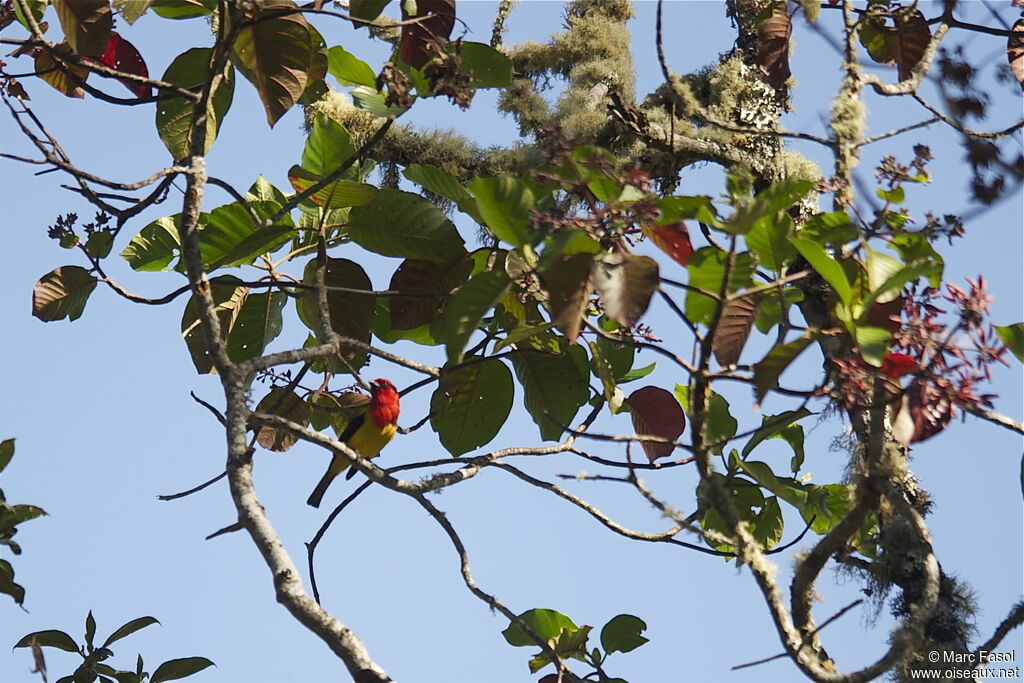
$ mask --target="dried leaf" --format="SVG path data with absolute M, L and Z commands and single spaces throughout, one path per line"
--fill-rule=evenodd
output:
M 894 46 L 894 54 L 898 69 L 898 75 L 900 82 L 909 78 L 913 69 L 921 60 L 931 38 L 930 32 L 926 19 L 920 10 L 907 8 L 896 15 L 896 34 Z
M 724 367 L 733 365 L 737 363 L 752 328 L 762 296 L 759 292 L 730 301 L 723 310 L 716 328 L 712 343 L 712 349 L 719 364 Z
M 454 27 L 456 13 L 455 0 L 417 0 L 415 4 L 416 10 L 414 14 L 408 13 L 403 1 L 402 17 L 404 21 L 432 15 L 419 23 L 403 25 L 399 47 L 399 56 L 404 63 L 418 69 L 428 63 L 447 41 Z
M 574 343 L 579 334 L 592 288 L 590 274 L 593 257 L 585 252 L 568 256 L 563 255 L 543 274 L 542 283 L 549 296 L 549 303 L 552 319 L 558 329 L 562 331 L 570 343 Z
M 681 406 L 671 392 L 655 386 L 647 386 L 632 392 L 625 402 L 630 406 L 633 425 L 635 433 L 640 436 L 654 436 L 674 441 L 681 435 L 685 427 L 685 415 Z M 671 454 L 675 447 L 672 443 L 648 442 L 641 442 L 642 447 L 650 462 Z
M 790 17 L 784 12 L 774 14 L 765 21 L 760 28 L 758 35 L 757 50 L 757 62 L 770 83 L 777 87 L 782 87 L 791 75 L 788 58 L 789 44 L 792 28 Z
M 605 313 L 611 318 L 626 327 L 633 327 L 648 308 L 652 295 L 660 283 L 658 264 L 651 257 L 628 254 L 613 254 L 593 263 L 592 278 L 595 286 L 601 296 L 601 300 Z

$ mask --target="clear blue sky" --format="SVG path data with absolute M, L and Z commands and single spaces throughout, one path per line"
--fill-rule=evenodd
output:
M 58 213 L 93 215 L 86 203 L 63 189 L 57 173 L 33 178 L 30 167 L 1 162 L 7 247 L 0 302 L 6 390 L 0 438 L 17 437 L 17 454 L 0 481 L 10 500 L 41 505 L 51 516 L 22 526 L 23 555 L 13 559 L 18 581 L 27 588 L 26 613 L 7 602 L 0 620 L 0 653 L 27 632 L 57 627 L 81 639 L 85 613 L 93 609 L 101 637 L 130 618 L 150 614 L 163 622 L 116 645 L 112 663 L 129 669 L 141 651 L 152 669 L 164 659 L 202 654 L 218 664 L 195 681 L 273 681 L 348 680 L 338 660 L 275 603 L 270 577 L 246 534 L 238 533 L 207 542 L 202 537 L 234 520 L 225 484 L 170 504 L 155 498 L 207 480 L 224 466 L 224 439 L 217 423 L 189 398 L 188 391 L 219 404 L 217 378 L 196 376 L 179 336 L 182 301 L 162 308 L 135 306 L 98 288 L 80 321 L 43 324 L 29 316 L 31 284 L 55 266 L 82 263 L 44 235 Z M 617 613 L 632 613 L 647 621 L 650 644 L 610 660 L 608 671 L 632 681 L 800 681 L 788 660 L 730 674 L 728 667 L 782 651 L 750 573 L 699 553 L 622 539 L 545 492 L 525 487 L 502 472 L 487 472 L 432 499 L 462 532 L 478 583 L 515 611 L 547 606 L 597 628 Z M 319 547 L 318 577 L 325 606 L 365 639 L 372 655 L 396 680 L 423 683 L 519 683 L 528 680 L 528 650 L 508 647 L 499 633 L 507 624 L 464 590 L 454 552 L 442 532 L 411 500 L 373 489 L 347 510 Z M 937 504 L 929 520 L 942 566 L 977 589 L 981 638 L 988 636 L 1022 592 L 1021 439 L 992 425 L 957 420 L 946 432 L 915 448 L 912 467 Z M 125 181 L 139 180 L 170 161 L 153 128 L 153 106 L 118 108 L 96 102 L 65 99 L 42 84 L 27 83 L 34 107 L 75 161 L 97 174 Z M 279 187 L 287 187 L 285 172 L 302 154 L 301 112 L 295 109 L 270 130 L 250 85 L 239 81 L 232 108 L 208 162 L 210 173 L 246 188 L 260 170 Z M 1020 195 L 967 222 L 968 238 L 943 251 L 949 281 L 984 274 L 994 295 L 993 320 L 1000 325 L 1022 320 Z M 301 567 L 305 564 L 304 546 L 325 516 L 302 502 L 326 465 L 325 454 L 299 446 L 284 454 L 259 454 L 255 482 L 272 520 Z M 967 170 L 955 135 L 936 125 L 866 150 L 864 176 L 883 153 L 907 160 L 916 141 L 931 145 L 933 185 L 909 192 L 915 214 L 967 211 Z M 666 7 L 666 50 L 674 71 L 694 70 L 730 48 L 734 34 L 718 2 L 669 2 Z M 795 24 L 796 111 L 785 118 L 790 129 L 821 133 L 839 71 L 839 56 L 798 20 Z M 871 663 L 884 651 L 890 619 L 861 607 L 823 632 L 825 646 L 845 670 Z M 440 103 L 418 103 L 410 119 L 419 125 L 457 128 L 484 144 L 514 141 L 515 123 L 493 112 L 494 95 L 481 92 L 467 114 Z M 118 30 L 139 47 L 156 76 L 180 51 L 210 43 L 203 21 L 171 23 L 148 16 Z M 566 482 L 564 486 L 633 528 L 658 531 L 666 524 L 638 498 L 613 483 Z M 821 484 L 840 480 L 846 455 L 828 450 L 842 423 L 808 421 L 807 468 Z M 524 2 L 513 12 L 508 40 L 543 40 L 562 25 L 560 2 Z M 661 77 L 654 56 L 654 2 L 640 2 L 632 26 L 641 93 L 656 87 Z M 873 134 L 928 117 L 913 104 L 868 97 Z M 689 512 L 696 474 L 680 468 L 644 477 L 654 491 Z M 397 439 L 384 456 L 389 464 L 444 455 L 434 434 L 425 429 Z M 109 270 L 130 290 L 155 297 L 184 282 L 177 274 L 136 274 L 112 257 Z M 820 581 L 819 621 L 860 596 L 858 582 L 824 573 Z M 379 68 L 386 52 L 340 22 L 323 24 L 324 35 Z M 1022 373 L 1017 362 L 996 376 L 997 409 L 1020 420 Z M 494 447 L 536 443 L 536 431 L 518 401 Z M 458 15 L 471 27 L 467 39 L 488 42 L 493 2 L 461 2 Z M 998 129 L 1020 115 L 1019 91 L 1003 85 L 995 94 L 986 128 Z M 719 194 L 720 172 L 713 167 L 685 173 L 680 193 Z M 996 40 L 967 36 L 968 51 L 987 74 L 1003 56 Z M 32 681 L 28 652 L 0 655 L 0 681 Z M 745 387 L 724 392 L 743 430 L 760 423 Z M 579 461 L 562 455 L 526 464 L 538 476 L 584 469 Z M 685 339 L 677 321 L 655 308 L 646 320 L 666 340 Z M 785 377 L 789 386 L 809 386 L 820 359 L 810 352 L 804 366 Z M 9 118 L 0 118 L 3 151 L 28 152 Z M 405 401 L 402 424 L 410 425 L 425 414 L 428 391 Z M 51 678 L 71 672 L 73 657 L 48 650 Z M 367 260 L 375 286 L 384 287 L 393 262 Z M 376 361 L 368 376 L 388 375 L 401 386 L 415 378 Z M 668 388 L 684 378 L 661 364 L 650 382 Z M 620 417 L 599 422 L 598 431 L 629 433 L 629 419 Z M 789 458 L 781 443 L 767 447 L 763 459 L 780 464 Z M 592 453 L 620 459 L 619 447 L 591 442 Z M 180 198 L 174 193 L 149 219 L 173 213 Z M 399 350 L 430 362 L 436 353 L 405 345 Z M 338 501 L 353 485 L 336 482 L 328 498 Z M 793 560 L 776 556 L 785 585 Z M 294 327 L 274 348 L 302 341 Z M 1022 653 L 1019 629 L 1003 644 Z M 789 515 L 785 541 L 803 528 Z M 127 227 L 115 251 L 146 222 Z M 797 148 L 829 166 L 815 146 Z M 229 201 L 211 193 L 209 207 Z

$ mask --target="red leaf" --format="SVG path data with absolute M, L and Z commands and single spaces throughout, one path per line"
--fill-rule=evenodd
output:
M 681 435 L 685 427 L 685 415 L 677 399 L 667 390 L 652 386 L 647 386 L 633 392 L 625 401 L 630 406 L 633 426 L 636 434 L 642 436 L 655 436 L 674 441 Z M 642 447 L 650 462 L 671 454 L 675 446 L 669 443 L 641 442 Z
M 917 371 L 920 367 L 915 359 L 906 354 L 900 353 L 887 353 L 884 359 L 880 370 L 889 378 L 896 379 L 905 374 Z
M 772 15 L 759 28 L 757 47 L 757 62 L 770 83 L 777 87 L 783 86 L 791 74 L 788 59 L 789 44 L 792 28 L 790 17 L 784 12 Z
M 683 222 L 679 222 L 664 225 L 650 226 L 644 226 L 643 231 L 657 246 L 679 264 L 685 267 L 690 256 L 694 251 L 689 237 L 688 230 Z
M 141 77 L 148 78 L 149 74 L 147 66 L 139 51 L 128 41 L 119 36 L 118 32 L 112 31 L 105 50 L 97 61 L 112 69 Z M 150 86 L 119 78 L 123 84 L 139 98 L 145 98 L 152 96 L 152 90 Z
M 403 26 L 399 47 L 399 56 L 403 62 L 417 69 L 421 68 L 431 60 L 438 50 L 446 44 L 454 26 L 456 13 L 455 0 L 416 0 L 416 14 L 408 14 L 403 3 L 402 14 L 403 21 L 431 15 L 434 15 L 418 23 Z
M 895 22 L 897 31 L 895 46 L 895 60 L 897 64 L 899 81 L 903 81 L 910 77 L 911 72 L 921 59 L 931 38 L 930 31 L 923 13 L 919 10 L 908 9 L 896 14 Z
M 1013 25 L 1011 34 L 1008 39 L 1007 50 L 1007 58 L 1012 71 L 1023 89 L 1024 87 L 1024 18 L 1021 18 Z

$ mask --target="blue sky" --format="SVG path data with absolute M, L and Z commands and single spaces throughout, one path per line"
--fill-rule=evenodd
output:
M 0 623 L 0 646 L 38 629 L 60 628 L 80 639 L 86 612 L 93 609 L 101 636 L 133 617 L 151 614 L 163 622 L 115 646 L 114 664 L 129 668 L 140 651 L 151 666 L 171 657 L 203 655 L 219 665 L 192 680 L 308 681 L 345 675 L 334 656 L 274 602 L 270 577 L 247 536 L 238 533 L 207 542 L 203 537 L 234 520 L 224 484 L 178 502 L 158 502 L 156 495 L 186 489 L 223 468 L 224 440 L 217 424 L 188 394 L 219 402 L 217 378 L 196 375 L 179 336 L 182 301 L 166 307 L 134 306 L 99 288 L 79 321 L 44 324 L 29 316 L 31 286 L 44 272 L 78 260 L 45 236 L 57 213 L 93 214 L 85 203 L 61 188 L 57 173 L 33 178 L 30 168 L 2 161 L 8 255 L 0 272 L 6 395 L 0 438 L 17 437 L 17 452 L 1 483 L 11 501 L 40 504 L 51 516 L 25 525 L 18 538 L 26 552 L 13 560 L 18 580 L 27 588 L 26 613 L 9 604 Z M 631 681 L 795 681 L 801 678 L 787 660 L 730 674 L 728 667 L 782 651 L 749 572 L 701 554 L 622 539 L 543 491 L 526 488 L 503 472 L 487 472 L 432 499 L 463 534 L 478 583 L 515 611 L 548 606 L 596 628 L 620 612 L 644 618 L 650 643 L 630 654 L 612 657 L 608 670 Z M 319 547 L 317 572 L 324 605 L 366 640 L 371 654 L 397 680 L 443 683 L 528 681 L 528 648 L 511 649 L 499 634 L 507 624 L 466 591 L 458 574 L 457 558 L 440 529 L 406 498 L 373 489 L 347 510 Z M 1021 438 L 991 425 L 957 420 L 942 434 L 914 449 L 913 469 L 937 503 L 929 522 L 943 569 L 966 580 L 978 591 L 980 635 L 986 638 L 1022 591 Z M 153 105 L 125 108 L 65 98 L 41 84 L 26 84 L 37 111 L 74 160 L 98 174 L 127 181 L 143 178 L 170 161 L 153 128 Z M 208 163 L 211 173 L 246 188 L 260 171 L 281 188 L 302 151 L 301 112 L 293 110 L 270 131 L 251 86 L 242 82 Z M 1020 194 L 967 223 L 968 237 L 943 250 L 950 282 L 984 273 L 994 294 L 993 321 L 1004 325 L 1022 320 Z M 326 514 L 302 503 L 328 461 L 325 454 L 300 446 L 284 454 L 260 453 L 255 482 L 272 520 L 301 567 L 304 547 Z M 912 211 L 956 212 L 970 208 L 965 191 L 968 174 L 956 136 L 937 126 L 867 148 L 863 161 L 864 178 L 883 153 L 907 160 L 916 141 L 932 146 L 932 185 L 909 192 Z M 693 71 L 729 49 L 734 36 L 719 2 L 666 3 L 666 51 L 674 71 Z M 787 127 L 821 134 L 840 68 L 837 54 L 797 20 L 792 65 L 798 85 Z M 823 632 L 824 645 L 846 671 L 873 662 L 886 647 L 888 611 L 860 607 Z M 494 95 L 482 92 L 465 114 L 439 102 L 418 103 L 410 120 L 424 127 L 454 127 L 485 145 L 514 141 L 516 125 L 493 111 Z M 203 21 L 167 22 L 150 16 L 117 29 L 140 49 L 157 76 L 178 52 L 210 43 Z M 667 526 L 640 498 L 611 483 L 567 482 L 563 484 L 627 526 L 654 532 Z M 828 447 L 843 425 L 832 420 L 808 425 L 807 468 L 821 484 L 840 480 L 846 456 Z M 654 88 L 661 78 L 654 54 L 654 2 L 640 2 L 632 24 L 640 93 Z M 543 40 L 562 25 L 560 3 L 524 2 L 513 12 L 508 40 Z M 867 96 L 872 134 L 926 118 L 915 104 Z M 688 512 L 697 475 L 680 468 L 644 477 L 654 491 Z M 826 572 L 820 578 L 819 622 L 860 596 L 858 581 Z M 183 283 L 179 274 L 136 274 L 112 257 L 111 274 L 140 295 L 159 295 Z M 433 433 L 425 429 L 397 439 L 383 457 L 390 463 L 444 455 Z M 378 68 L 387 53 L 340 22 L 324 24 L 325 37 Z M 1020 420 L 1022 410 L 1020 364 L 996 375 L 997 409 Z M 517 395 L 516 409 L 494 446 L 536 443 L 536 432 Z M 999 129 L 1021 114 L 1019 92 L 1005 86 L 996 93 L 985 128 Z M 459 3 L 472 40 L 489 40 L 492 2 Z M 686 170 L 679 193 L 717 195 L 722 187 L 718 169 Z M 987 74 L 1003 56 L 996 40 L 957 35 Z M 518 463 L 540 477 L 589 469 L 568 455 Z M 761 423 L 744 387 L 722 388 L 743 428 Z M 0 681 L 32 680 L 28 652 L 0 656 Z M 681 325 L 656 307 L 646 319 L 665 340 L 683 339 Z M 809 386 L 821 357 L 811 354 L 785 378 L 788 386 Z M 430 394 L 423 390 L 403 403 L 403 426 L 423 417 Z M 1 118 L 2 150 L 27 153 L 9 118 Z M 364 258 L 375 286 L 385 286 L 393 261 Z M 415 377 L 375 362 L 368 374 L 409 384 Z M 668 387 L 685 379 L 661 363 L 650 383 Z M 51 674 L 69 673 L 72 657 L 48 652 Z M 628 417 L 600 421 L 599 432 L 631 432 Z M 763 460 L 783 464 L 789 457 L 781 443 L 767 446 Z M 621 459 L 620 447 L 588 442 L 592 453 Z M 438 353 L 401 345 L 399 351 L 434 363 Z M 176 212 L 176 194 L 146 220 Z M 275 349 L 301 342 L 302 329 L 277 340 Z M 783 585 L 788 582 L 792 559 L 777 555 Z M 337 501 L 354 485 L 335 482 L 328 499 Z M 795 146 L 828 167 L 820 148 Z M 127 227 L 114 251 L 147 221 Z M 1004 643 L 1007 649 L 1022 642 L 1019 630 Z M 785 541 L 803 527 L 788 523 Z M 211 208 L 229 200 L 210 193 Z

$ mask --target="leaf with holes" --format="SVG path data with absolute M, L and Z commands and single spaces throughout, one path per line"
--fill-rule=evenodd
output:
M 542 440 L 555 441 L 560 437 L 565 427 L 569 426 L 579 409 L 589 399 L 588 374 L 583 373 L 571 354 L 585 354 L 581 346 L 571 348 L 569 353 L 558 355 L 528 351 L 514 355 L 512 359 L 516 374 L 524 390 L 524 403 L 533 420 L 539 429 Z
M 1011 30 L 1007 45 L 1007 58 L 1012 72 L 1018 81 L 1022 88 L 1024 88 L 1024 17 L 1016 21 Z
M 182 97 L 174 95 L 158 101 L 156 107 L 156 126 L 159 137 L 174 159 L 181 159 L 188 155 L 191 147 L 192 121 L 195 105 Z M 164 73 L 162 79 L 179 87 L 197 92 L 207 80 L 213 48 L 192 48 L 175 57 Z M 203 153 L 209 151 L 218 134 L 223 120 L 232 103 L 234 87 L 234 70 L 229 68 L 208 101 Z
M 647 310 L 651 299 L 660 282 L 658 263 L 653 259 L 646 256 L 619 253 L 606 255 L 594 261 L 592 269 L 592 279 L 601 299 L 606 315 L 627 328 L 633 327 Z
M 233 325 L 227 333 L 226 344 L 229 358 L 236 363 L 261 355 L 268 344 L 280 334 L 283 326 L 282 311 L 288 297 L 282 292 L 266 292 L 257 294 L 250 293 L 245 299 L 238 311 Z
M 733 300 L 726 304 L 719 319 L 712 341 L 712 349 L 719 364 L 724 367 L 733 365 L 737 363 L 752 328 L 762 296 L 758 293 L 753 293 Z
M 45 322 L 67 318 L 71 321 L 78 319 L 82 314 L 88 299 L 97 284 L 97 278 L 80 266 L 65 266 L 56 269 L 45 275 L 34 285 L 32 299 L 32 315 Z
M 631 393 L 625 402 L 629 405 L 634 431 L 639 436 L 653 436 L 672 441 L 676 441 L 683 432 L 686 422 L 685 414 L 678 400 L 667 390 L 653 386 L 645 386 Z M 649 461 L 653 463 L 656 459 L 669 456 L 675 447 L 672 443 L 652 442 L 645 441 L 640 443 Z
M 312 413 L 312 409 L 299 395 L 283 386 L 272 388 L 268 393 L 256 406 L 255 411 L 275 415 L 289 420 L 303 426 L 308 426 Z M 282 452 L 291 448 L 297 440 L 297 436 L 289 430 L 275 426 L 265 425 L 259 428 L 257 432 L 257 443 L 263 448 L 277 452 Z
M 514 388 L 512 374 L 506 365 L 499 360 L 492 359 L 455 368 L 444 368 L 437 387 L 431 398 L 430 424 L 445 448 L 455 457 L 471 451 L 490 442 L 504 424 L 511 410 Z
M 402 26 L 399 44 L 399 57 L 404 63 L 417 69 L 423 68 L 447 42 L 454 27 L 456 15 L 456 0 L 418 0 L 414 3 L 415 11 L 411 13 L 407 11 L 407 4 L 402 2 L 402 17 L 403 21 L 425 17 L 421 22 L 407 24 Z
M 184 308 L 181 326 L 183 337 L 197 372 L 201 374 L 209 373 L 214 371 L 213 359 L 207 347 L 201 321 L 198 316 L 196 299 L 194 294 Z M 241 281 L 231 276 L 224 276 L 210 280 L 211 292 L 222 333 L 228 333 L 248 292 L 248 288 L 241 286 Z
M 757 49 L 757 62 L 769 82 L 776 87 L 782 87 L 791 74 L 788 57 L 790 37 L 792 32 L 791 18 L 784 12 L 774 14 L 761 25 L 758 32 Z
M 54 0 L 54 6 L 62 29 L 69 45 L 76 54 L 82 56 L 98 56 L 104 53 L 110 38 L 113 21 L 109 0 Z
M 297 102 L 305 89 L 314 56 L 313 44 L 309 26 L 301 13 L 281 14 L 282 10 L 296 9 L 292 0 L 265 0 L 257 5 L 259 16 L 239 27 L 232 48 L 231 58 L 235 65 L 256 89 L 264 106 L 268 122 L 272 126 Z

